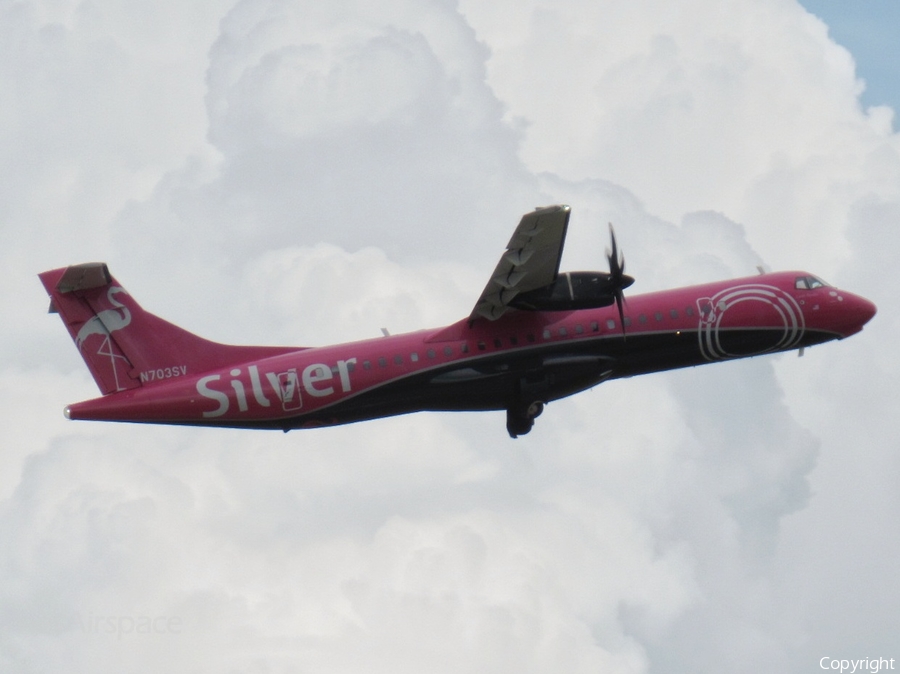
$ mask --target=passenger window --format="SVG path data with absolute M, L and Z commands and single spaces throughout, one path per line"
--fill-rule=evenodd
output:
M 379 357 L 378 362 L 380 367 L 386 367 L 388 363 L 387 364 L 387 359 L 384 357 Z
M 401 365 L 403 364 L 403 360 L 402 356 L 398 354 L 399 355 L 395 355 L 393 360 L 396 365 Z
M 669 313 L 669 314 L 672 319 L 676 319 L 679 317 L 678 310 L 676 309 L 671 309 Z
M 640 314 L 638 319 L 640 324 L 646 324 L 648 320 L 646 314 Z
M 499 348 L 502 346 L 502 342 L 500 338 L 495 338 L 494 341 L 494 346 L 498 348 Z
M 596 321 L 592 321 L 590 326 L 592 332 L 599 332 L 599 323 Z
M 560 337 L 564 337 L 568 335 L 567 330 L 565 327 L 560 327 L 558 330 L 558 334 Z
M 549 329 L 544 329 L 543 334 L 543 338 L 548 341 L 551 337 L 551 333 Z
M 615 321 L 613 319 L 609 319 L 605 322 L 609 330 L 615 329 L 616 325 Z
M 436 356 L 436 352 L 432 349 L 428 349 L 426 353 L 427 357 L 430 359 L 434 359 Z
M 533 333 L 529 333 L 527 336 L 527 341 L 531 343 L 534 343 L 536 340 L 536 338 L 534 334 Z
M 581 324 L 576 324 L 575 327 L 575 333 L 578 334 L 583 334 L 584 330 Z
M 478 341 L 477 344 L 478 349 L 481 350 L 485 350 L 486 348 L 486 343 L 483 341 Z
M 518 338 L 515 336 L 510 336 L 509 339 L 511 345 L 517 345 L 518 343 Z
M 410 354 L 410 358 L 411 362 L 418 362 L 419 358 L 418 353 L 414 352 Z
M 689 306 L 685 308 L 685 312 L 686 316 L 691 317 L 695 316 L 694 315 L 694 308 Z
M 469 348 L 468 343 L 463 343 L 460 350 L 462 354 L 469 353 Z
M 448 346 L 445 346 L 443 350 L 444 355 L 448 357 L 452 356 L 453 354 L 452 347 Z
M 654 315 L 655 319 L 657 322 L 661 322 L 663 320 L 663 316 L 662 312 L 661 312 L 656 311 Z
M 629 327 L 631 324 L 631 319 L 629 316 L 625 316 L 627 317 L 624 317 L 624 325 L 625 327 Z
M 370 370 L 371 368 L 371 362 L 368 360 L 364 360 L 363 363 L 363 368 L 366 370 Z

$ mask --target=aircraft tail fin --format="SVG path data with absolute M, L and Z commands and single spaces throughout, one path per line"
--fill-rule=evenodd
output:
M 86 263 L 44 272 L 38 275 L 51 299 L 50 311 L 60 315 L 100 390 L 104 395 L 148 385 L 175 377 L 191 375 L 252 360 L 283 354 L 298 349 L 289 347 L 235 346 L 216 343 L 197 336 L 144 310 L 110 274 L 106 263 Z

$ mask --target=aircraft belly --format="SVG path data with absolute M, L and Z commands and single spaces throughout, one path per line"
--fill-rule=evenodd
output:
M 616 370 L 611 378 L 619 378 L 700 365 L 709 363 L 767 354 L 819 344 L 836 338 L 836 334 L 806 330 L 798 341 L 782 345 L 782 329 L 751 329 L 743 328 L 721 332 L 711 349 L 703 333 L 696 331 L 682 331 L 628 336 L 626 345 L 610 346 L 609 353 L 617 362 Z
M 614 364 L 608 357 L 595 353 L 597 348 L 584 342 L 577 349 L 555 350 L 542 355 L 512 356 L 507 352 L 416 375 L 372 389 L 320 412 L 286 421 L 292 426 L 331 425 L 421 411 L 485 411 L 505 409 L 519 398 L 523 391 L 544 403 L 593 387 L 612 375 Z
M 502 352 L 473 359 L 387 383 L 320 411 L 267 424 L 281 429 L 335 425 L 422 411 L 486 411 L 506 409 L 522 397 L 548 402 L 560 399 L 598 385 L 606 380 L 699 365 L 732 357 L 711 358 L 704 350 L 697 330 L 636 334 L 581 340 L 562 345 L 520 352 Z M 732 349 L 741 349 L 739 357 L 774 352 L 771 330 L 739 330 L 729 335 L 725 343 Z M 833 339 L 834 335 L 807 331 L 801 345 L 810 345 Z

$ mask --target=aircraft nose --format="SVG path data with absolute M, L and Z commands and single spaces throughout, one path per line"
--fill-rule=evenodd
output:
M 873 302 L 861 297 L 855 298 L 859 301 L 858 316 L 861 326 L 867 323 L 874 317 L 877 312 L 877 307 Z
M 867 299 L 850 293 L 845 293 L 843 298 L 844 300 L 844 306 L 843 310 L 846 316 L 845 329 L 843 336 L 849 336 L 862 330 L 863 326 L 871 320 L 877 312 L 877 308 L 875 304 Z

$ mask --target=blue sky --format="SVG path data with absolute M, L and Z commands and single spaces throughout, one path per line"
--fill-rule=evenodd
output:
M 900 79 L 898 75 L 897 58 L 898 53 L 897 32 L 900 25 L 900 3 L 893 0 L 865 0 L 861 2 L 847 2 L 840 0 L 801 0 L 801 4 L 809 11 L 817 15 L 828 24 L 832 38 L 851 52 L 856 60 L 858 76 L 866 81 L 866 89 L 861 98 L 864 107 L 887 104 L 897 110 L 900 105 Z

